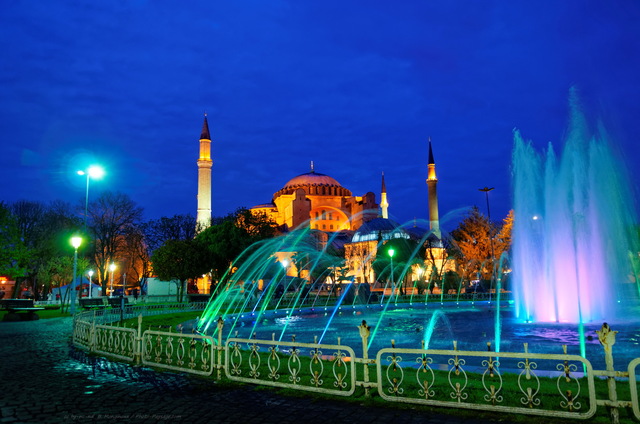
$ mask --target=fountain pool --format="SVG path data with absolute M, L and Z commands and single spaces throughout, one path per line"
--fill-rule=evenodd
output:
M 521 353 L 526 342 L 531 353 L 563 353 L 562 345 L 567 345 L 567 353 L 584 356 L 597 368 L 604 369 L 603 353 L 595 332 L 605 322 L 619 332 L 613 355 L 617 362 L 627 362 L 638 355 L 640 339 L 640 284 L 638 258 L 639 245 L 634 195 L 619 159 L 610 146 L 610 139 L 602 127 L 592 134 L 573 97 L 570 125 L 564 148 L 558 156 L 551 145 L 545 155 L 540 154 L 516 132 L 514 139 L 513 169 L 514 211 L 512 254 L 495 275 L 495 302 L 433 302 L 426 299 L 422 305 L 394 305 L 393 284 L 411 278 L 411 264 L 425 264 L 417 246 L 424 246 L 430 236 L 427 232 L 409 254 L 400 274 L 394 273 L 393 260 L 378 271 L 376 278 L 379 301 L 360 294 L 353 279 L 337 278 L 336 270 L 349 270 L 344 258 L 329 248 L 337 232 L 321 243 L 307 226 L 279 237 L 257 243 L 232 262 L 238 267 L 224 275 L 202 317 L 192 326 L 199 332 L 211 335 L 218 317 L 225 318 L 224 336 L 254 337 L 289 342 L 294 334 L 299 342 L 335 344 L 338 338 L 361 354 L 362 343 L 357 328 L 364 319 L 371 328 L 369 354 L 390 346 L 393 339 L 397 348 L 420 349 L 423 341 L 429 349 L 451 349 L 453 340 L 458 341 L 458 349 L 480 351 L 492 342 L 491 351 Z M 512 271 L 511 303 L 501 301 L 502 272 Z M 381 253 L 385 241 L 381 234 L 375 251 Z M 361 288 L 371 296 L 372 288 L 367 284 Z M 419 298 L 412 295 L 402 300 L 410 302 Z M 232 314 L 245 310 L 244 318 Z M 364 268 L 368 258 L 357 261 Z M 291 263 L 296 263 L 296 272 L 291 273 Z M 341 290 L 333 293 L 337 281 Z M 307 279 L 302 278 L 301 270 L 307 272 Z M 303 310 L 302 305 L 314 305 Z
M 458 350 L 486 351 L 488 342 L 495 343 L 494 332 L 495 309 L 487 302 L 479 302 L 466 306 L 462 304 L 427 305 L 399 305 L 382 313 L 380 305 L 364 305 L 341 307 L 333 315 L 333 308 L 302 309 L 291 315 L 285 310 L 266 312 L 257 323 L 250 313 L 241 315 L 236 318 L 226 317 L 224 336 L 248 338 L 255 334 L 256 339 L 270 339 L 274 336 L 276 340 L 290 341 L 294 334 L 297 341 L 311 343 L 316 336 L 319 343 L 337 344 L 339 336 L 341 344 L 349 346 L 360 356 L 362 343 L 357 327 L 364 319 L 371 328 L 369 355 L 374 355 L 379 349 L 390 347 L 393 339 L 397 348 L 420 348 L 423 340 L 429 349 L 452 349 L 452 340 L 458 341 Z M 507 305 L 501 309 L 501 352 L 524 352 L 523 343 L 528 343 L 529 352 L 563 354 L 562 345 L 567 345 L 567 353 L 580 355 L 580 337 L 578 326 L 573 323 L 525 323 L 514 318 L 513 305 Z M 612 328 L 619 331 L 614 349 L 614 356 L 618 368 L 625 367 L 640 351 L 640 306 L 629 306 L 629 316 L 636 317 L 632 320 L 609 322 Z M 600 329 L 602 322 L 593 322 L 584 325 L 586 357 L 596 369 L 604 369 L 604 355 L 595 331 Z M 195 322 L 186 324 L 186 328 L 193 326 Z

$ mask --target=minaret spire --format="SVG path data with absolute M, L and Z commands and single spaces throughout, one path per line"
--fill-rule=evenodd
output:
M 211 170 L 213 163 L 211 159 L 211 141 L 206 112 L 205 115 L 199 142 L 199 159 L 197 160 L 198 172 L 197 216 L 198 229 L 203 230 L 211 225 Z
M 429 216 L 430 230 L 439 238 L 441 238 L 441 234 L 439 226 L 438 198 L 437 195 L 437 184 L 438 180 L 436 176 L 435 162 L 434 160 L 431 139 L 429 136 L 429 148 L 428 171 L 428 176 L 426 181 L 428 188 L 429 212 Z
M 207 114 L 205 111 L 204 116 L 204 120 L 200 138 L 202 140 L 211 140 L 210 135 L 207 118 Z
M 384 172 L 382 172 L 382 177 L 381 196 L 381 200 L 380 205 L 382 217 L 384 219 L 388 219 L 388 206 L 386 186 L 384 176 Z
M 428 140 L 429 146 L 429 153 L 428 164 L 430 165 L 434 165 L 434 173 L 435 171 L 435 163 L 432 148 L 431 138 L 429 136 Z

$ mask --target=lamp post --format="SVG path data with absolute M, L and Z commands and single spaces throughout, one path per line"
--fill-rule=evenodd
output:
M 91 298 L 92 296 L 92 277 L 94 273 L 93 269 L 88 271 L 89 281 L 89 290 L 88 297 Z
M 113 297 L 113 274 L 116 268 L 116 267 L 115 263 L 111 263 L 109 266 L 110 276 L 110 297 Z
M 73 316 L 75 313 L 76 308 L 75 304 L 76 298 L 76 284 L 77 262 L 77 255 L 78 249 L 82 242 L 82 238 L 77 236 L 71 237 L 71 243 L 74 248 L 73 277 L 71 287 L 72 290 L 70 298 L 70 314 Z
M 77 174 L 82 176 L 86 175 L 86 188 L 85 203 L 84 226 L 84 230 L 86 234 L 87 221 L 88 207 L 89 185 L 90 178 L 100 179 L 104 175 L 105 171 L 101 167 L 93 165 L 89 167 L 86 171 L 82 170 L 77 171 Z
M 490 244 L 491 256 L 490 261 L 491 259 L 491 286 L 493 283 L 495 271 L 494 260 L 494 255 L 493 238 L 491 234 L 491 221 L 490 214 L 489 199 L 488 195 L 490 191 L 494 190 L 493 186 L 492 188 L 486 187 L 478 189 L 480 191 L 485 192 L 486 197 L 487 209 L 489 224 L 489 235 L 488 233 Z M 491 299 L 491 289 L 489 295 Z
M 392 248 L 389 248 L 387 252 L 390 258 L 391 264 L 391 277 L 392 291 L 392 295 L 395 288 L 394 279 L 393 257 L 396 251 Z

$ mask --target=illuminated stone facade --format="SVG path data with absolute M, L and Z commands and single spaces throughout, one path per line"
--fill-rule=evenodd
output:
M 331 232 L 357 230 L 364 222 L 376 218 L 378 214 L 378 205 L 372 192 L 368 192 L 363 196 L 353 196 L 351 192 L 342 186 L 332 177 L 316 172 L 312 168 L 311 172 L 299 175 L 288 181 L 282 189 L 274 193 L 272 203 L 256 206 L 250 209 L 255 213 L 264 213 L 282 227 L 290 230 L 307 226 L 312 229 Z

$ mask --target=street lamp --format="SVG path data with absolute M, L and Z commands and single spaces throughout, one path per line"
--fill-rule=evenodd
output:
M 71 286 L 72 289 L 70 301 L 70 314 L 73 316 L 75 313 L 76 305 L 75 307 L 76 295 L 76 283 L 77 261 L 77 253 L 78 249 L 82 242 L 82 238 L 77 236 L 71 237 L 71 243 L 74 248 L 74 255 L 73 274 L 73 278 Z
M 92 296 L 92 277 L 94 273 L 93 269 L 88 271 L 89 281 L 89 290 L 88 297 L 91 298 Z
M 116 268 L 116 267 L 115 263 L 111 263 L 109 266 L 110 276 L 110 297 L 113 297 L 113 274 Z
M 488 216 L 489 224 L 489 235 L 488 233 L 490 243 L 491 255 L 491 264 L 492 268 L 491 281 L 491 285 L 493 284 L 494 274 L 495 274 L 494 255 L 493 238 L 491 234 L 491 219 L 490 214 L 489 199 L 488 195 L 490 191 L 494 190 L 493 186 L 492 188 L 486 187 L 478 189 L 480 191 L 485 192 L 486 198 Z M 491 299 L 491 292 L 490 297 Z
M 283 267 L 285 271 L 285 275 L 286 275 L 288 266 L 289 265 L 289 261 L 286 259 L 284 259 L 280 261 L 280 262 Z
M 391 277 L 392 291 L 392 295 L 393 293 L 393 289 L 395 288 L 394 279 L 393 257 L 395 253 L 395 251 L 393 248 L 389 248 L 387 253 L 388 253 L 389 256 L 391 261 Z
M 99 166 L 94 165 L 89 167 L 86 171 L 82 170 L 77 171 L 77 175 L 86 175 L 86 190 L 85 203 L 84 226 L 84 230 L 86 234 L 87 221 L 88 207 L 89 185 L 90 178 L 98 179 L 104 176 L 105 171 Z

